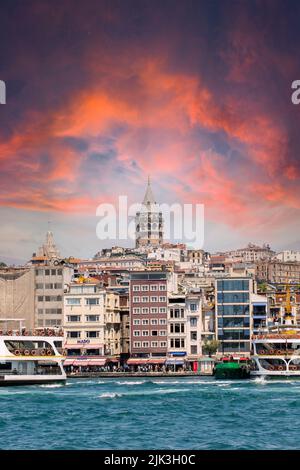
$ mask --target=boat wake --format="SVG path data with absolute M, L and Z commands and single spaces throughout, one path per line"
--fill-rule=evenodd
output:
M 169 394 L 173 394 L 185 392 L 192 390 L 187 388 L 183 389 L 184 388 L 178 389 L 173 388 L 171 389 L 160 389 L 151 391 L 137 392 L 125 392 L 121 393 L 109 392 L 102 393 L 98 398 L 113 398 L 142 396 L 162 395 Z

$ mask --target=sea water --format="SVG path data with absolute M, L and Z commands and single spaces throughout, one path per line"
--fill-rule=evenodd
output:
M 300 407 L 300 381 L 287 379 L 267 381 L 261 378 L 237 381 L 216 380 L 212 378 L 184 378 L 68 379 L 65 385 L 57 384 L 0 388 L 0 449 L 9 449 L 182 449 L 299 449 Z

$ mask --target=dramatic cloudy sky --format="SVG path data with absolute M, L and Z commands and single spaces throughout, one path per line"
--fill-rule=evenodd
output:
M 148 173 L 152 177 L 154 194 L 159 202 L 205 203 L 205 249 L 212 250 L 239 247 L 249 242 L 269 242 L 275 249 L 300 248 L 300 157 L 300 107 L 291 103 L 291 82 L 300 78 L 299 39 L 300 2 L 294 1 L 216 1 L 136 0 L 104 1 L 94 0 L 31 1 L 5 0 L 0 5 L 0 78 L 7 84 L 7 105 L 0 105 L 0 203 L 1 209 L 0 258 L 12 260 L 28 259 L 41 243 L 50 221 L 58 245 L 64 255 L 91 256 L 102 247 L 114 243 L 102 242 L 96 238 L 96 207 L 101 203 L 115 203 L 119 194 L 127 194 L 130 202 L 139 202 L 143 197 Z

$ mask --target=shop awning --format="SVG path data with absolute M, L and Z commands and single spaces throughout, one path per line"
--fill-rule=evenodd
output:
M 68 366 L 73 365 L 74 361 L 74 359 L 68 359 L 64 360 L 63 364 L 64 366 Z
M 176 359 L 169 359 L 166 361 L 166 365 L 184 365 L 184 360 Z
M 98 359 L 88 360 L 88 365 L 91 366 L 104 366 L 106 362 L 106 358 L 102 358 Z
M 129 358 L 127 362 L 128 365 L 147 364 L 164 364 L 166 360 L 166 358 Z
M 66 344 L 64 348 L 67 349 L 79 349 L 83 348 L 83 346 L 79 344 L 75 344 L 71 345 L 72 344 Z
M 75 360 L 73 363 L 74 366 L 87 366 L 89 365 L 89 361 L 86 359 L 82 360 Z
M 129 365 L 146 364 L 147 364 L 148 358 L 130 358 L 129 360 L 128 358 L 127 364 Z
M 164 364 L 166 360 L 166 358 L 151 358 L 149 359 L 148 359 L 147 363 L 152 364 Z

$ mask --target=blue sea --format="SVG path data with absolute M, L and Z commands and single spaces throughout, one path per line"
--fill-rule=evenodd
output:
M 300 381 L 287 379 L 267 381 L 260 378 L 244 381 L 218 381 L 213 378 L 186 378 L 68 379 L 65 385 L 57 384 L 0 388 L 0 449 L 125 449 L 253 449 L 299 449 L 300 407 Z

